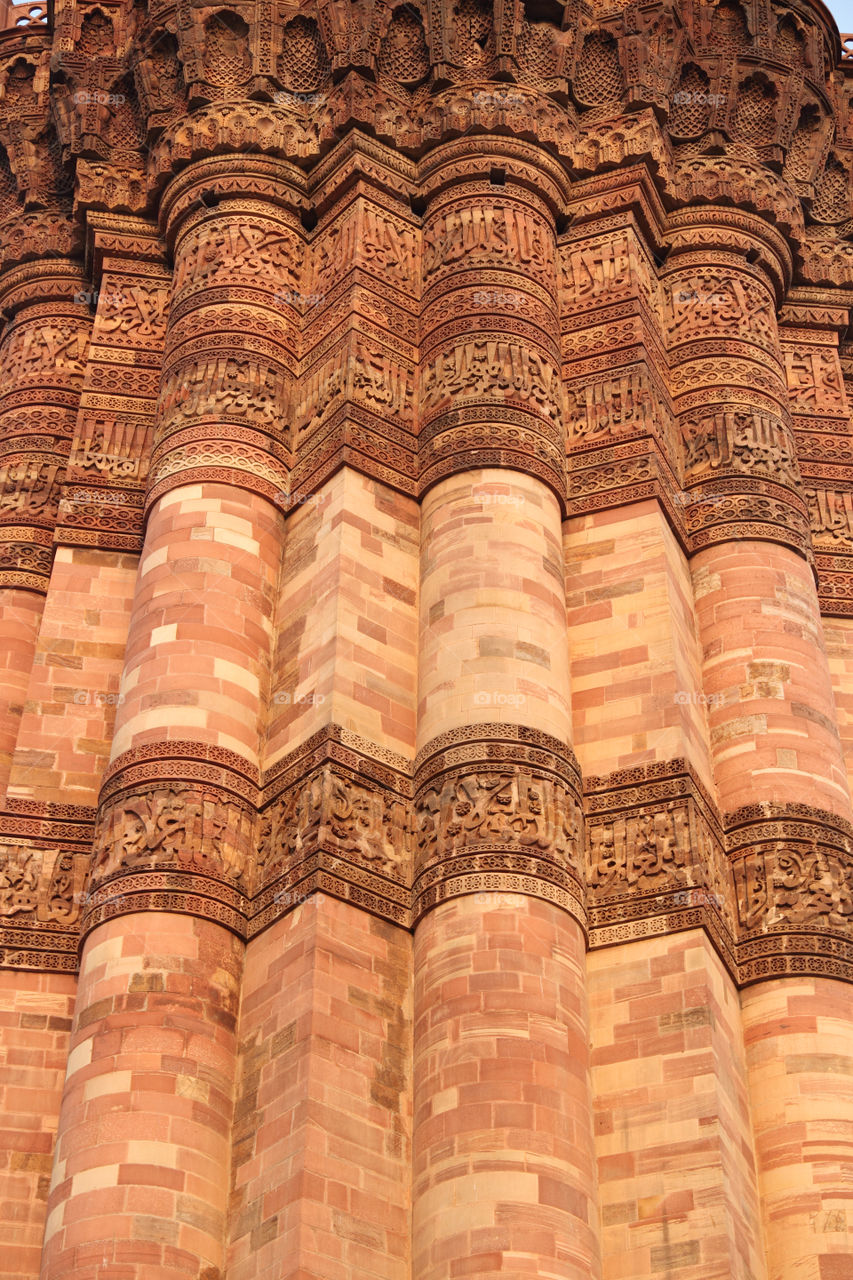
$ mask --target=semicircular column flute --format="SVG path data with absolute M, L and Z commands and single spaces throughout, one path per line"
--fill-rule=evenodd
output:
M 585 942 L 581 879 L 582 825 L 579 772 L 571 749 L 564 585 L 561 570 L 561 401 L 557 341 L 554 206 L 560 199 L 559 179 L 547 161 L 504 141 L 484 139 L 482 148 L 492 176 L 472 181 L 469 164 L 458 168 L 459 147 L 451 144 L 425 162 L 424 289 L 419 410 L 422 486 L 418 746 L 416 767 L 415 968 L 413 1274 L 418 1280 L 447 1280 L 466 1269 L 482 1277 L 521 1273 L 578 1280 L 599 1274 L 584 969 Z
M 82 268 L 71 260 L 56 260 L 25 264 L 5 273 L 0 289 L 0 300 L 10 318 L 0 345 L 0 790 L 5 793 L 27 691 L 53 560 L 53 542 L 61 485 L 70 449 L 83 380 L 92 321 Z
M 297 325 L 292 291 L 300 258 L 294 215 L 287 213 L 281 165 L 266 169 L 258 157 L 228 157 L 202 162 L 183 172 L 164 193 L 163 220 L 176 262 L 144 538 L 112 754 L 101 792 L 93 867 L 84 915 L 80 985 L 57 1145 L 41 1280 L 84 1276 L 94 1247 L 129 1279 L 223 1276 L 237 1049 L 237 1022 L 247 900 L 251 895 L 261 732 L 265 723 L 274 609 L 279 574 L 288 442 L 284 414 Z
M 820 634 L 818 603 L 810 561 L 808 516 L 795 454 L 776 316 L 776 297 L 788 251 L 781 238 L 759 219 L 719 209 L 674 215 L 673 249 L 664 279 L 667 333 L 673 366 L 672 390 L 681 425 L 697 610 L 705 651 L 705 679 L 716 781 L 724 809 L 735 810 L 753 801 L 756 779 L 760 778 L 763 799 L 777 803 L 799 800 L 839 812 L 849 812 L 849 794 L 834 727 L 831 683 Z
M 484 144 L 480 160 L 483 169 L 492 161 L 489 177 L 471 178 L 470 162 L 456 163 L 452 144 L 423 162 L 430 201 L 424 228 L 419 396 L 419 471 L 422 490 L 445 476 L 486 466 L 509 467 L 540 480 L 560 494 L 565 492 L 565 455 L 556 290 L 556 246 L 551 209 L 560 189 L 560 174 L 549 164 L 545 173 L 510 151 L 511 170 L 499 144 Z
M 674 390 L 684 436 L 685 476 L 694 546 L 693 575 L 716 788 L 724 817 L 738 913 L 743 1018 L 769 1280 L 838 1276 L 853 1266 L 853 1245 L 826 1226 L 845 1214 L 853 1160 L 853 1008 L 847 987 L 832 976 L 849 971 L 849 881 L 853 843 L 850 801 L 812 564 L 808 520 L 793 443 L 774 297 L 790 270 L 787 246 L 765 221 L 720 209 L 701 209 L 672 215 L 672 249 L 665 275 Z

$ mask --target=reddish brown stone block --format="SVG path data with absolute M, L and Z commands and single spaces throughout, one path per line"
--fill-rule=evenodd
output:
M 7 1280 L 835 1280 L 850 1271 L 853 918 L 853 555 L 850 46 L 821 4 L 606 5 L 313 3 L 12 5 L 0 0 L 0 1025 L 0 1276 Z

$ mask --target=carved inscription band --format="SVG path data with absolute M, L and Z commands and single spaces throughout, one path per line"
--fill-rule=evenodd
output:
M 421 752 L 414 765 L 334 725 L 322 730 L 277 765 L 263 785 L 234 754 L 190 742 L 130 751 L 116 761 L 104 783 L 98 820 L 84 810 L 36 818 L 23 804 L 0 853 L 0 942 L 6 962 L 22 967 L 75 969 L 77 941 L 102 920 L 142 909 L 174 910 L 220 921 L 243 938 L 254 935 L 319 892 L 342 898 L 403 927 L 412 927 L 433 905 L 463 894 L 527 894 L 559 904 L 582 923 L 592 947 L 698 926 L 704 926 L 731 972 L 743 983 L 780 973 L 816 973 L 853 978 L 849 923 L 853 916 L 853 828 L 833 815 L 802 805 L 751 807 L 721 819 L 699 779 L 682 759 L 652 764 L 581 782 L 577 764 L 567 747 L 536 730 L 512 725 L 476 725 L 440 736 Z

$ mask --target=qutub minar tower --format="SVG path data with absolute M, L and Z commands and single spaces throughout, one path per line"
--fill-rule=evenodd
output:
M 853 1280 L 853 60 L 821 0 L 228 0 L 68 0 L 18 6 L 2 0 L 0 46 L 0 1272 L 2 1280 Z

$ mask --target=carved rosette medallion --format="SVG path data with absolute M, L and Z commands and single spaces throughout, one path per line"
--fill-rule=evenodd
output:
M 267 783 L 259 820 L 251 933 L 257 932 L 319 891 L 341 898 L 405 927 L 410 923 L 413 830 L 408 762 L 390 753 L 378 760 L 375 746 L 333 725 L 319 732 L 275 767 Z
M 849 980 L 853 977 L 853 828 L 845 819 L 804 804 L 747 806 L 727 818 L 728 851 L 734 877 L 738 918 L 740 977 L 743 983 L 784 975 L 809 974 Z
M 447 475 L 476 466 L 507 466 L 538 476 L 564 498 L 563 392 L 558 339 L 556 242 L 551 200 L 559 190 L 547 169 L 539 179 L 533 153 L 528 162 L 502 156 L 498 142 L 491 142 L 483 159 L 493 161 L 489 175 L 473 179 L 468 164 L 459 164 L 458 148 L 448 147 L 442 157 L 431 157 L 423 188 L 428 205 L 424 220 L 419 398 L 420 477 L 422 490 Z
M 416 850 L 413 892 L 414 922 L 436 904 L 457 896 L 491 891 L 521 893 L 551 901 L 565 908 L 586 928 L 583 882 L 584 832 L 579 770 L 572 752 L 564 744 L 534 729 L 501 724 L 469 726 L 438 736 L 417 755 L 415 779 Z

